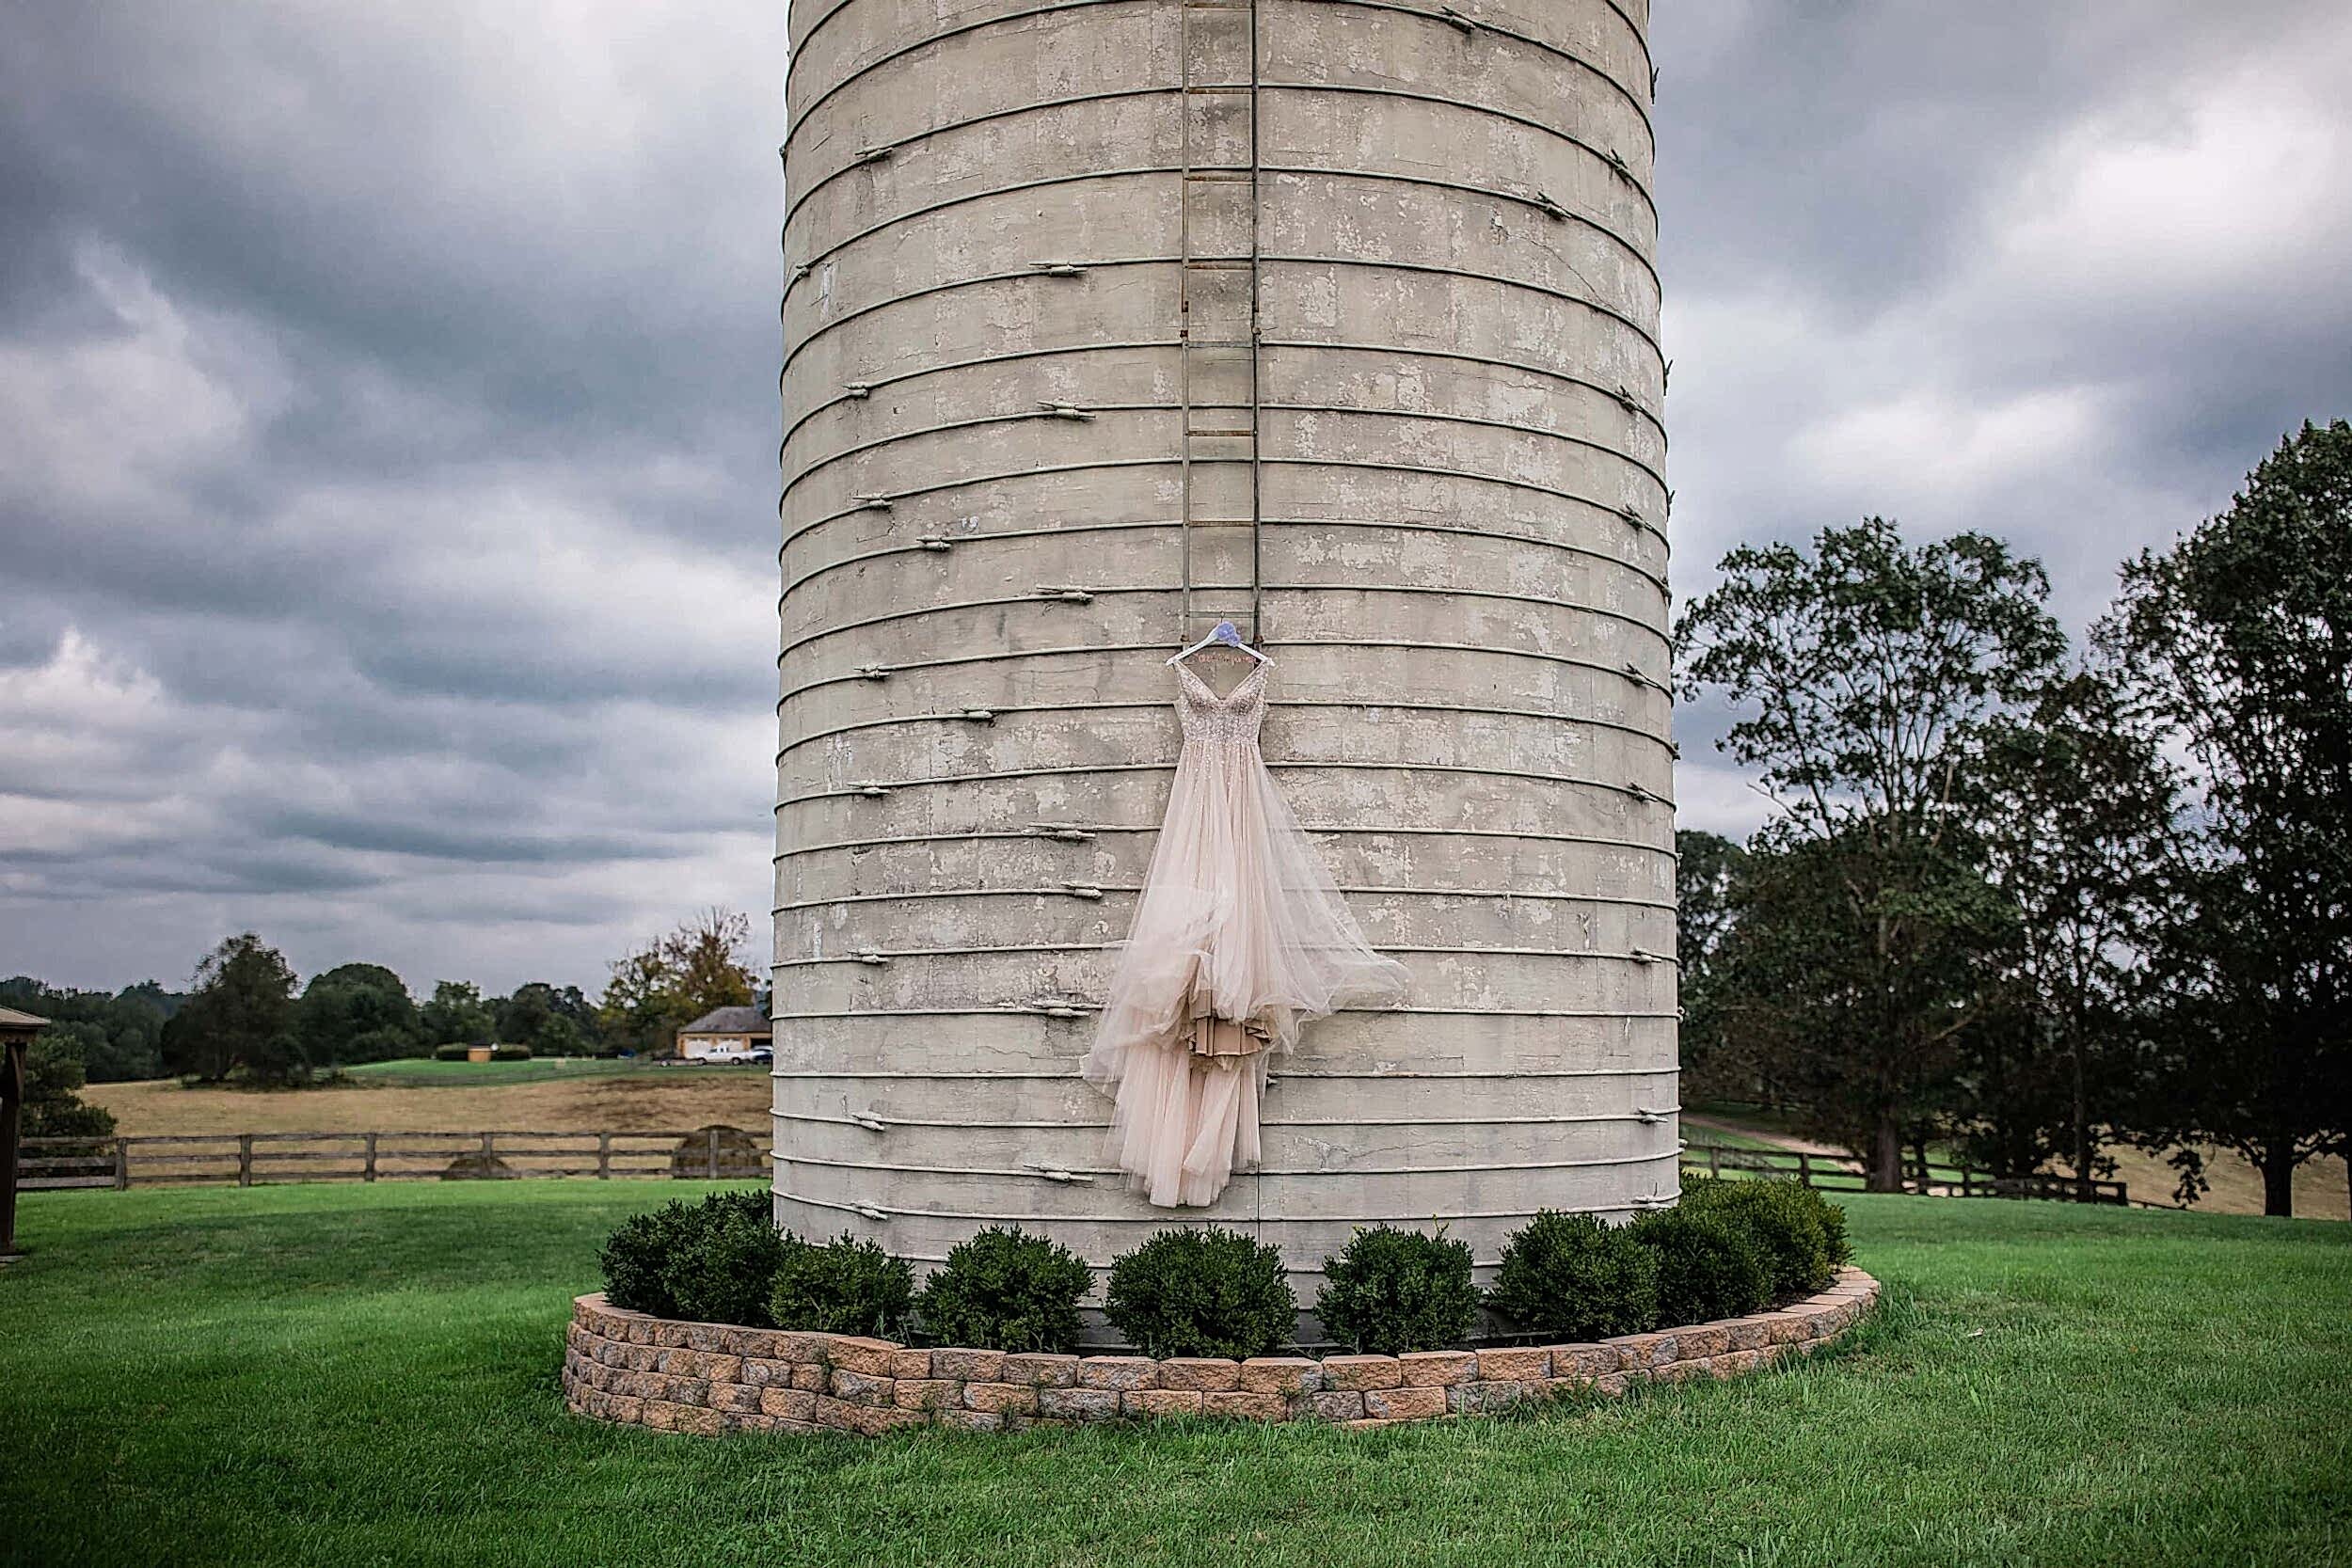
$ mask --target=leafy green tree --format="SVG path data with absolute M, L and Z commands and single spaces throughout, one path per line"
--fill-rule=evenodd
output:
M 46 1037 L 80 1059 L 91 1083 L 153 1078 L 161 1074 L 160 1039 L 163 1024 L 180 999 L 150 982 L 117 993 L 53 988 L 26 975 L 0 981 L 0 1003 L 54 1021 Z
M 611 977 L 598 1008 L 598 1022 L 606 1039 L 648 1052 L 671 1050 L 679 1028 L 716 1007 L 752 1004 L 755 978 L 742 956 L 750 937 L 750 920 L 742 913 L 713 908 L 611 962 Z
M 381 965 L 349 962 L 312 977 L 296 1008 L 296 1033 L 310 1062 L 350 1065 L 416 1055 L 427 1049 L 417 1006 L 398 974 Z
M 427 1046 L 445 1044 L 487 1045 L 497 1038 L 496 1019 L 476 983 L 466 981 L 437 980 L 432 996 L 420 1010 L 420 1022 Z
M 55 1027 L 35 1037 L 25 1056 L 25 1094 L 21 1112 L 21 1137 L 102 1137 L 113 1134 L 116 1123 L 111 1112 L 84 1102 L 78 1096 L 87 1080 L 81 1060 L 54 1038 Z
M 1731 928 L 1738 882 L 1747 857 L 1741 845 L 1715 833 L 1692 830 L 1677 830 L 1676 872 L 1680 1005 L 1684 1015 L 1680 1032 L 1683 1081 L 1689 1093 L 1740 1098 L 1754 1091 L 1753 1074 L 1741 1066 L 1734 1044 L 1723 1034 L 1714 990 L 1716 957 Z
M 1983 988 L 1972 977 L 2004 940 L 2000 903 L 1973 870 L 1966 790 L 1994 721 L 2032 699 L 2060 662 L 2066 641 L 2047 610 L 2044 570 L 1992 537 L 1969 531 L 1914 546 L 1882 517 L 1820 531 L 1810 551 L 1787 544 L 1737 548 L 1721 562 L 1722 585 L 1684 609 L 1675 631 L 1682 696 L 1728 703 L 1735 721 L 1717 747 L 1755 768 L 1782 813 L 1751 842 L 1753 892 L 1738 908 L 1741 956 L 1724 974 L 1720 1014 L 1792 1082 L 1811 1085 L 1815 1131 L 1855 1148 L 1876 1191 L 1899 1187 L 1904 1136 L 1948 1101 L 1962 1032 L 1981 1005 Z M 1755 930 L 1760 911 L 1775 924 Z
M 2123 594 L 2098 635 L 2190 761 L 2198 786 L 2192 861 L 2176 911 L 2152 934 L 2151 959 L 2164 1006 L 2156 1069 L 2161 1086 L 2141 1132 L 2151 1147 L 2208 1141 L 2237 1151 L 2263 1172 L 2267 1213 L 2291 1214 L 2293 1171 L 2316 1154 L 2344 1149 L 2352 1086 L 2352 426 L 2340 420 L 2323 427 L 2307 423 L 2255 469 L 2230 507 L 2162 552 L 2148 550 L 2125 565 Z M 2192 1193 L 2202 1181 L 2193 1152 L 2174 1156 Z
M 596 1011 L 576 986 L 558 987 L 543 982 L 531 982 L 494 1004 L 497 1036 L 500 1040 L 528 1044 L 538 1055 L 574 1054 L 591 1042 Z
M 1963 1042 L 1963 1117 L 1959 1142 L 1972 1161 L 2005 1175 L 2027 1175 L 2058 1159 L 2086 1180 L 2113 1171 L 2100 1148 L 2136 1118 L 2146 940 L 2177 884 L 2180 779 L 2164 756 L 2157 727 L 2108 671 L 2085 665 L 2054 678 L 2026 711 L 1998 718 L 1988 731 L 1978 816 L 1980 857 L 1988 877 L 2017 910 L 2017 940 L 1994 1007 Z
M 295 975 L 281 954 L 249 931 L 224 940 L 199 965 L 189 999 L 163 1028 L 162 1046 L 166 1069 L 214 1082 L 236 1073 L 267 1083 L 281 1083 L 303 1075 L 307 1062 L 294 1031 Z

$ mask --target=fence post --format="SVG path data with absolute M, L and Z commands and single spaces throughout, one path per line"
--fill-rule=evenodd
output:
M 1708 1167 L 1710 1178 L 1720 1178 L 1720 1147 L 1710 1144 L 1708 1148 Z
M 1797 1154 L 1800 1183 L 1808 1187 L 1813 1186 L 1809 1151 L 1799 1149 Z
M 607 1131 L 598 1132 L 596 1179 L 609 1180 L 612 1176 L 612 1132 Z
M 116 1137 L 115 1142 L 115 1185 L 117 1190 L 126 1190 L 129 1184 L 127 1152 L 128 1137 Z
M 253 1133 L 238 1134 L 238 1184 L 242 1187 L 248 1187 L 253 1184 Z
M 708 1178 L 713 1180 L 718 1180 L 720 1174 L 719 1154 L 719 1132 L 715 1126 L 707 1132 L 707 1159 Z
M 365 1148 L 363 1180 L 372 1182 L 377 1180 L 378 1133 L 372 1132 L 365 1134 Z

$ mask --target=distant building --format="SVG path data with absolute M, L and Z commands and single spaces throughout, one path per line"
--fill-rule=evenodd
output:
M 771 1024 L 757 1006 L 739 1006 L 716 1008 L 680 1030 L 677 1037 L 678 1054 L 689 1059 L 706 1059 L 737 1055 L 771 1045 Z

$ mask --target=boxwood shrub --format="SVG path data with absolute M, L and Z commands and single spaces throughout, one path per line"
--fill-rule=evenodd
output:
M 1106 1314 L 1112 1325 L 1142 1354 L 1157 1358 L 1186 1356 L 1242 1358 L 1265 1354 L 1295 1338 L 1296 1308 L 1278 1250 L 1243 1234 L 1213 1226 L 1163 1230 L 1113 1262 L 1106 1291 Z
M 1697 1208 L 1677 1207 L 1645 1214 L 1629 1228 L 1637 1243 L 1655 1258 L 1657 1269 L 1656 1321 L 1670 1327 L 1745 1315 L 1763 1309 L 1772 1300 L 1772 1271 L 1767 1255 L 1740 1216 Z
M 1316 1310 L 1326 1331 L 1342 1345 L 1358 1354 L 1391 1354 L 1447 1347 L 1464 1339 L 1475 1318 L 1479 1294 L 1471 1280 L 1472 1253 L 1465 1242 L 1384 1226 L 1358 1229 L 1338 1255 L 1325 1259 L 1326 1279 L 1316 1297 Z
M 1583 1341 L 1645 1331 L 1657 1325 L 1661 1312 L 1659 1253 L 1636 1239 L 1631 1227 L 1609 1226 L 1593 1215 L 1545 1211 L 1507 1240 L 1488 1301 L 1497 1312 L 1522 1332 L 1567 1341 Z
M 1764 1252 L 1771 1272 L 1773 1299 L 1784 1302 L 1825 1290 L 1850 1254 L 1844 1236 L 1843 1212 L 1808 1186 L 1788 1180 L 1731 1180 L 1692 1178 L 1684 1183 L 1680 1206 L 1687 1211 L 1719 1214 L 1747 1233 Z
M 764 1190 L 712 1193 L 694 1204 L 676 1199 L 655 1211 L 632 1216 L 612 1232 L 598 1254 L 608 1300 L 615 1307 L 657 1315 L 765 1326 L 773 1275 L 787 1251 L 797 1243 L 776 1229 L 771 1216 L 771 1199 Z
M 1011 1227 L 991 1227 L 952 1248 L 914 1298 L 914 1312 L 925 1335 L 936 1344 L 1015 1352 L 1065 1353 L 1074 1348 L 1081 1326 L 1076 1304 L 1092 1283 L 1088 1266 L 1066 1247 Z
M 770 1318 L 778 1328 L 903 1338 L 912 1308 L 914 1282 L 911 1265 L 885 1253 L 877 1243 L 845 1234 L 830 1242 L 791 1247 L 776 1273 L 770 1300 Z

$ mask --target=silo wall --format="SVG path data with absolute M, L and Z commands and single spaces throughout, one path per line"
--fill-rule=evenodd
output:
M 1446 1225 L 1489 1266 L 1504 1235 L 1544 1206 L 1622 1216 L 1677 1192 L 1676 1006 L 1662 404 L 1644 4 L 1632 0 L 800 0 L 787 92 L 781 650 L 774 944 L 776 1214 L 804 1234 L 856 1232 L 922 1262 L 991 1222 L 1050 1232 L 1098 1264 L 1166 1224 L 1204 1218 L 1254 1230 L 1306 1275 L 1359 1224 Z M 1209 1209 L 1153 1210 L 1101 1166 L 1106 1103 L 1075 1074 L 1150 853 L 1180 745 L 1167 655 L 1229 610 L 1278 661 L 1263 749 L 1374 942 L 1413 971 L 1406 1006 L 1326 1019 L 1273 1068 L 1263 1163 Z

